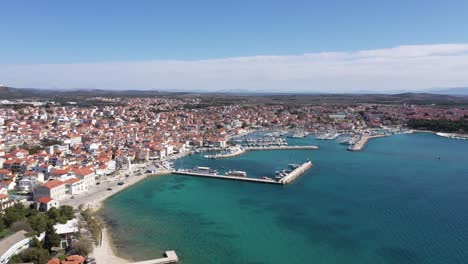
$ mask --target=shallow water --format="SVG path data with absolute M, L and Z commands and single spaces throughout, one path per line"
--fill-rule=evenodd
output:
M 468 256 L 468 141 L 454 140 L 421 133 L 374 139 L 370 141 L 363 152 L 347 152 L 344 146 L 332 141 L 318 141 L 312 138 L 288 140 L 292 144 L 315 144 L 321 146 L 320 150 L 253 151 L 237 157 L 221 160 L 208 160 L 199 155 L 189 156 L 176 161 L 176 167 L 192 168 L 197 165 L 213 167 L 221 171 L 232 169 L 245 170 L 251 176 L 259 177 L 273 175 L 275 170 L 286 168 L 288 163 L 298 163 L 310 158 L 315 166 L 291 185 L 281 186 L 181 176 L 164 176 L 148 179 L 107 200 L 103 209 L 103 217 L 109 221 L 119 254 L 137 260 L 159 257 L 166 250 L 175 249 L 182 263 L 328 263 L 467 263 Z

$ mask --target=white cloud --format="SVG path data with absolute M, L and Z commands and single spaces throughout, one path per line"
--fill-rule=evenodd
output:
M 173 91 L 211 91 L 248 90 L 254 92 L 349 92 L 363 90 L 378 92 L 397 90 L 413 90 L 437 87 L 453 87 L 468 86 L 468 44 L 441 44 L 437 45 L 423 45 L 401 46 L 387 49 L 365 50 L 350 52 L 327 52 L 288 56 L 255 56 L 191 61 L 175 60 L 95 63 L 11 65 L 0 64 L 0 83 L 16 87 L 67 88 L 134 89 L 153 89 Z

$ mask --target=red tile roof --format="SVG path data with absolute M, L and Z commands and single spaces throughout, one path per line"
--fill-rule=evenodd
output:
M 42 186 L 43 186 L 50 189 L 57 187 L 65 183 L 61 182 L 63 181 L 57 180 L 52 180 L 50 181 L 49 181 L 41 185 Z
M 52 202 L 52 198 L 48 197 L 40 197 L 42 198 L 38 199 L 38 202 L 46 204 L 50 202 L 51 200 Z

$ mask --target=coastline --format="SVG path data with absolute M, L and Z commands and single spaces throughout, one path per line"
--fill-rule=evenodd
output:
M 63 201 L 62 204 L 66 205 L 70 205 L 77 209 L 81 203 L 82 204 L 95 212 L 100 210 L 104 201 L 115 195 L 140 182 L 151 177 L 155 177 L 169 174 L 172 172 L 168 170 L 162 170 L 154 173 L 144 174 L 140 176 L 133 174 L 129 177 L 125 179 L 125 185 L 117 185 L 118 179 L 110 179 L 106 181 L 101 181 L 101 185 L 96 185 L 93 189 L 78 196 L 73 199 L 69 198 Z M 130 260 L 117 256 L 117 251 L 112 241 L 111 236 L 108 232 L 109 230 L 104 221 L 100 221 L 101 227 L 101 236 L 102 236 L 100 245 L 95 245 L 93 252 L 89 255 L 96 259 L 97 263 L 108 263 L 125 264 L 132 263 Z M 107 191 L 107 188 L 112 188 L 112 191 Z

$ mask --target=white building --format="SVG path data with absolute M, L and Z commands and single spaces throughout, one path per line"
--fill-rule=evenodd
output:
M 43 197 L 49 197 L 53 199 L 58 200 L 63 199 L 66 194 L 66 189 L 65 185 L 62 181 L 58 180 L 51 180 L 35 188 L 35 195 L 36 199 L 39 199 Z

